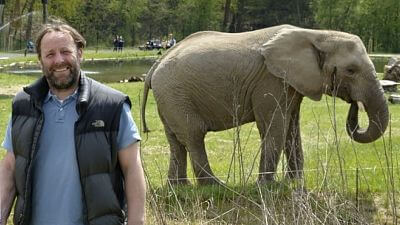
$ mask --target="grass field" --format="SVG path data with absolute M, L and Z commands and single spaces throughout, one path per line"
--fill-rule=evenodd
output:
M 303 102 L 301 110 L 301 128 L 305 162 L 305 176 L 303 180 L 289 181 L 283 178 L 285 161 L 280 162 L 276 182 L 261 186 L 256 184 L 259 160 L 259 134 L 253 122 L 236 129 L 206 134 L 206 147 L 211 166 L 214 172 L 226 185 L 199 188 L 192 179 L 193 186 L 183 187 L 171 187 L 166 183 L 169 155 L 169 147 L 165 137 L 163 127 L 158 117 L 156 106 L 151 94 L 147 104 L 146 119 L 152 132 L 142 135 L 141 152 L 148 183 L 147 224 L 314 224 L 398 224 L 400 216 L 400 199 L 399 195 L 400 169 L 400 105 L 390 105 L 391 122 L 384 136 L 372 144 L 357 144 L 348 137 L 344 127 L 349 105 L 338 99 L 324 97 L 319 103 L 306 98 Z M 143 83 L 114 83 L 108 85 L 129 94 L 133 104 L 132 113 L 139 127 L 140 119 L 139 111 L 143 87 Z M 4 135 L 5 129 L 10 113 L 12 95 L 0 95 L 0 141 Z M 0 89 L 26 85 L 35 78 L 25 76 L 0 74 Z M 366 115 L 361 115 L 361 120 L 365 125 Z M 5 151 L 0 151 L 0 159 L 4 155 Z M 193 177 L 191 170 L 188 174 Z
M 103 49 L 99 50 L 91 49 L 85 49 L 83 57 L 84 57 L 84 60 L 99 59 L 124 59 L 146 57 L 150 57 L 157 56 L 157 50 L 151 51 L 142 51 L 135 48 L 124 48 L 123 52 L 115 52 L 111 50 Z M 38 58 L 36 53 L 30 53 L 25 56 L 21 53 L 14 53 L 16 54 L 11 54 L 12 56 L 6 59 L 0 59 L 0 67 L 3 67 L 13 63 L 25 63 L 38 62 Z M 0 55 L 2 55 L 1 51 Z

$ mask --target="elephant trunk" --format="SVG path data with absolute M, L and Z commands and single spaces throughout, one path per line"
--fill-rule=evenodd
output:
M 388 106 L 386 100 L 384 96 L 383 90 L 377 80 L 377 84 L 374 88 L 368 89 L 369 93 L 367 97 L 367 101 L 363 103 L 369 119 L 369 124 L 367 128 L 360 128 L 358 121 L 358 112 L 359 108 L 356 102 L 351 103 L 347 119 L 347 124 L 346 128 L 349 135 L 352 139 L 360 143 L 369 143 L 374 141 L 382 136 L 388 124 L 389 116 Z

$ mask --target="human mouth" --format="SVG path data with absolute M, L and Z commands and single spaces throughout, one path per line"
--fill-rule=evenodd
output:
M 68 70 L 70 68 L 68 67 L 65 67 L 61 68 L 53 69 L 54 72 L 63 72 Z

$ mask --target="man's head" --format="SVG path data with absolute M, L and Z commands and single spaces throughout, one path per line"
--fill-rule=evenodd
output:
M 85 47 L 86 41 L 75 29 L 65 24 L 46 24 L 38 34 L 36 42 L 36 47 L 44 75 L 48 82 L 51 89 L 60 90 L 68 90 L 76 87 L 80 72 L 80 63 L 82 59 L 83 48 Z

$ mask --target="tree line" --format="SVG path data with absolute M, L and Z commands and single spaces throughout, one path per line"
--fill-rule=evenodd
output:
M 243 32 L 281 24 L 290 24 L 306 28 L 329 29 L 343 31 L 359 35 L 364 42 L 370 52 L 400 52 L 400 0 L 252 0 L 48 0 L 47 7 L 49 19 L 60 19 L 72 25 L 82 32 L 88 42 L 89 46 L 111 47 L 114 35 L 122 35 L 127 46 L 137 46 L 143 44 L 150 39 L 156 39 L 165 40 L 172 36 L 179 41 L 190 34 L 202 30 L 211 30 L 229 32 Z M 32 39 L 36 24 L 41 24 L 42 0 L 6 0 L 2 17 L 3 24 L 12 21 L 7 29 L 0 30 L 0 41 L 7 42 L 13 40 L 16 44 Z

